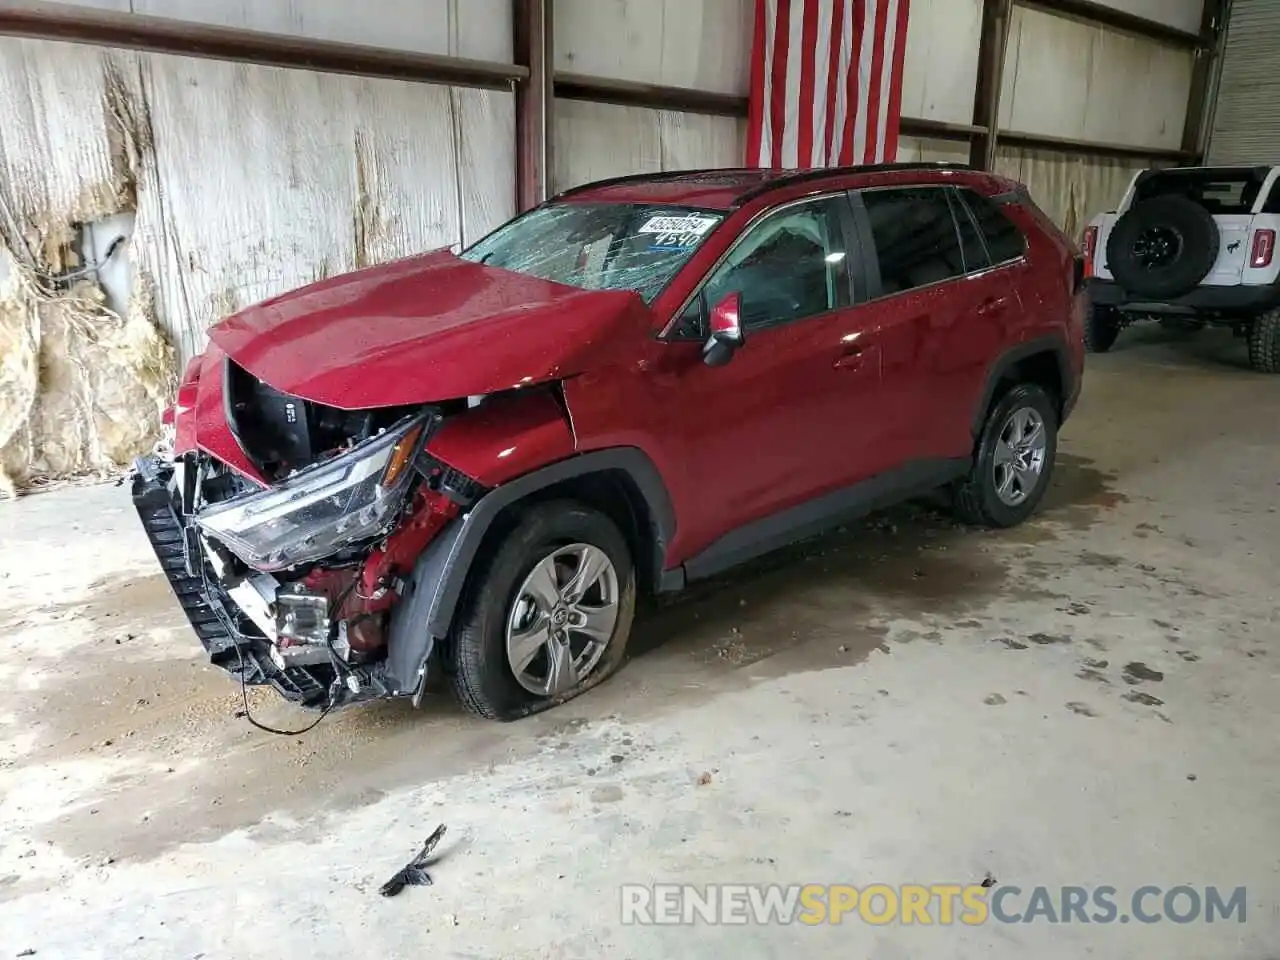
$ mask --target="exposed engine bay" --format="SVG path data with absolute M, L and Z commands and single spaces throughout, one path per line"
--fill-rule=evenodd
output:
M 390 612 L 405 592 L 405 578 L 430 539 L 485 492 L 479 484 L 431 456 L 425 447 L 447 416 L 479 403 L 480 398 L 439 405 L 347 411 L 282 394 L 224 358 L 223 398 L 227 423 L 243 451 L 269 485 L 263 486 L 200 449 L 181 451 L 170 461 L 152 457 L 135 464 L 134 499 L 180 599 L 213 660 L 250 683 L 270 683 L 295 702 L 327 709 L 371 698 L 406 694 L 400 681 L 384 676 Z M 180 537 L 181 572 L 161 548 Z

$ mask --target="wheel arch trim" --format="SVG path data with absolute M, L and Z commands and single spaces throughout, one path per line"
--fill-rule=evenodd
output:
M 1064 389 L 1064 395 L 1057 399 L 1060 405 L 1060 414 L 1064 420 L 1071 401 L 1073 375 L 1065 337 L 1060 334 L 1051 334 L 1018 344 L 1002 353 L 989 369 L 981 396 L 973 415 L 971 431 L 975 440 L 980 437 L 998 385 L 1017 364 L 1038 354 L 1051 353 L 1057 362 L 1060 379 Z
M 638 447 L 618 447 L 584 453 L 556 462 L 498 486 L 479 499 L 466 514 L 448 524 L 419 557 L 405 587 L 405 594 L 392 611 L 385 675 L 395 694 L 422 695 L 426 664 L 437 642 L 448 636 L 469 575 L 487 533 L 504 510 L 532 495 L 561 482 L 594 474 L 623 472 L 632 480 L 648 506 L 654 540 L 652 582 L 661 584 L 667 548 L 675 534 L 675 515 L 670 496 L 655 463 Z

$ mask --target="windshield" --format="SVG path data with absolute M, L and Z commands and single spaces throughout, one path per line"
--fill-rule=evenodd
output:
M 721 212 L 638 204 L 558 204 L 538 208 L 502 227 L 461 254 L 461 258 L 586 289 L 637 291 L 647 302 L 655 298 L 724 217 Z

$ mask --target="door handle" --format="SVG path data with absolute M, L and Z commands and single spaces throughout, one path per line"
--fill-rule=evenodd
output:
M 855 372 L 860 371 L 868 371 L 879 372 L 879 348 L 869 345 L 865 347 L 850 346 L 846 347 L 842 355 L 834 361 L 833 367 L 838 370 Z
M 856 370 L 862 368 L 866 365 L 867 357 L 865 353 L 861 350 L 852 350 L 836 360 L 833 365 L 836 369 L 843 370 Z
M 996 312 L 1007 304 L 1009 298 L 1005 297 L 999 298 L 992 298 L 983 302 L 977 307 L 975 312 L 977 317 L 986 317 Z

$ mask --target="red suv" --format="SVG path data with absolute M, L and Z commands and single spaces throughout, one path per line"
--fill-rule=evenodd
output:
M 813 171 L 711 170 L 634 176 L 578 187 L 515 219 L 458 255 L 443 250 L 333 278 L 244 310 L 211 329 L 209 350 L 188 364 L 172 414 L 173 456 L 136 461 L 132 496 L 165 571 L 211 659 L 247 684 L 269 683 L 290 699 L 322 710 L 386 696 L 420 698 L 433 673 L 441 670 L 472 712 L 508 721 L 574 696 L 603 679 L 622 661 L 639 592 L 668 592 L 888 503 L 946 486 L 963 519 L 1000 527 L 1026 520 L 1043 494 L 1055 459 L 1057 430 L 1076 402 L 1083 365 L 1083 275 L 1076 251 L 1014 181 L 946 165 L 899 165 Z

